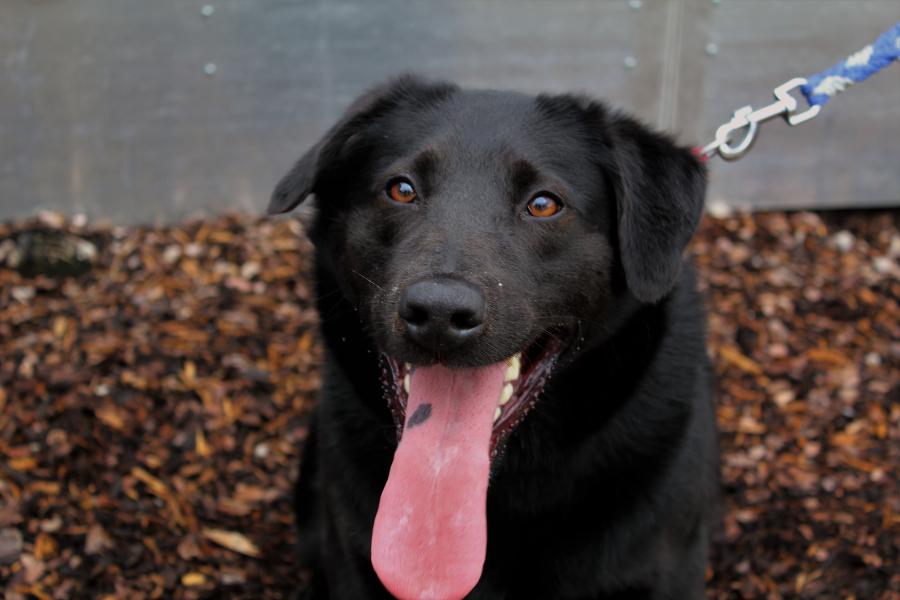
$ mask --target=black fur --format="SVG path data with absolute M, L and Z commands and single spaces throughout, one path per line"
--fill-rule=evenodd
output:
M 488 550 L 483 574 L 470 599 L 690 599 L 703 597 L 707 542 L 717 484 L 718 463 L 703 315 L 692 272 L 680 256 L 703 211 L 705 171 L 686 149 L 589 99 L 570 96 L 528 96 L 509 92 L 463 91 L 452 85 L 403 76 L 365 94 L 277 185 L 269 210 L 284 213 L 315 193 L 317 213 L 310 234 L 316 246 L 316 283 L 326 357 L 323 388 L 306 447 L 297 488 L 297 517 L 302 560 L 315 573 L 309 598 L 358 599 L 388 597 L 371 567 L 369 556 L 373 519 L 397 443 L 394 423 L 383 394 L 380 352 L 418 364 L 439 360 L 451 366 L 474 366 L 499 361 L 522 349 L 550 327 L 573 336 L 538 404 L 513 432 L 493 465 L 488 498 Z M 459 351 L 437 356 L 407 340 L 396 315 L 400 289 L 421 278 L 434 275 L 458 278 L 480 287 L 488 299 L 484 335 Z M 566 205 L 561 213 L 544 221 L 525 216 L 526 202 L 540 189 L 555 193 Z M 420 195 L 417 204 L 392 204 L 383 189 L 396 174 L 410 177 Z

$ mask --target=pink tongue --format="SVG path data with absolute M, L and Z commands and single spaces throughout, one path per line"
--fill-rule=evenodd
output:
M 441 366 L 418 368 L 412 374 L 406 412 L 407 422 L 393 461 L 388 480 L 384 488 L 375 520 L 372 541 L 372 564 L 383 584 L 395 596 L 403 600 L 453 600 L 462 598 L 478 583 L 485 559 L 487 538 L 485 509 L 490 460 L 490 442 L 493 417 L 504 382 L 505 362 L 479 368 L 451 370 Z

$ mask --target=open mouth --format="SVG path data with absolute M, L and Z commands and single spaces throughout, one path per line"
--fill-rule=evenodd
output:
M 566 344 L 557 335 L 547 333 L 508 359 L 479 367 L 452 369 L 439 364 L 418 367 L 384 357 L 385 392 L 397 426 L 398 444 L 376 514 L 372 535 L 372 565 L 385 587 L 399 599 L 459 600 L 471 591 L 480 579 L 487 548 L 486 500 L 492 461 L 509 435 L 535 405 Z
M 506 359 L 503 383 L 492 418 L 490 457 L 495 457 L 502 443 L 535 405 L 549 378 L 566 344 L 560 332 L 547 332 L 534 341 L 525 349 Z M 385 396 L 389 404 L 397 430 L 398 439 L 401 439 L 409 417 L 407 410 L 412 379 L 417 367 L 409 363 L 404 363 L 383 354 L 382 359 L 389 376 L 383 381 Z M 421 415 L 412 420 L 414 426 Z

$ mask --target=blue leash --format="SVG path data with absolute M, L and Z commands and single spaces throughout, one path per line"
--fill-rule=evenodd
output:
M 855 83 L 863 81 L 900 58 L 900 21 L 879 37 L 875 42 L 828 69 L 807 78 L 808 82 L 799 88 L 811 106 L 820 106 L 825 104 L 835 95 Z
M 794 78 L 772 90 L 777 101 L 760 109 L 755 110 L 749 105 L 735 111 L 731 120 L 717 129 L 714 141 L 695 152 L 705 160 L 717 153 L 724 159 L 733 160 L 741 157 L 749 150 L 758 132 L 758 124 L 777 116 L 783 116 L 793 126 L 812 119 L 831 98 L 853 84 L 862 81 L 900 59 L 900 21 L 871 44 L 826 70 L 806 78 Z M 798 112 L 798 102 L 789 93 L 798 87 L 810 107 L 802 112 Z M 732 142 L 735 133 L 743 129 L 747 130 L 740 142 Z

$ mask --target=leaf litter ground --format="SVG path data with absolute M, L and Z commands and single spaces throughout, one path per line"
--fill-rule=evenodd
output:
M 31 220 L 0 225 L 0 586 L 9 598 L 285 598 L 305 579 L 294 563 L 290 496 L 309 408 L 314 406 L 322 362 L 310 283 L 311 249 L 296 219 L 262 220 L 236 214 L 157 227 L 95 225 L 47 213 Z M 690 249 L 697 262 L 710 318 L 710 352 L 716 364 L 723 481 L 721 521 L 708 574 L 709 598 L 900 598 L 900 258 L 900 214 L 892 212 L 818 214 L 801 212 L 706 218 Z

